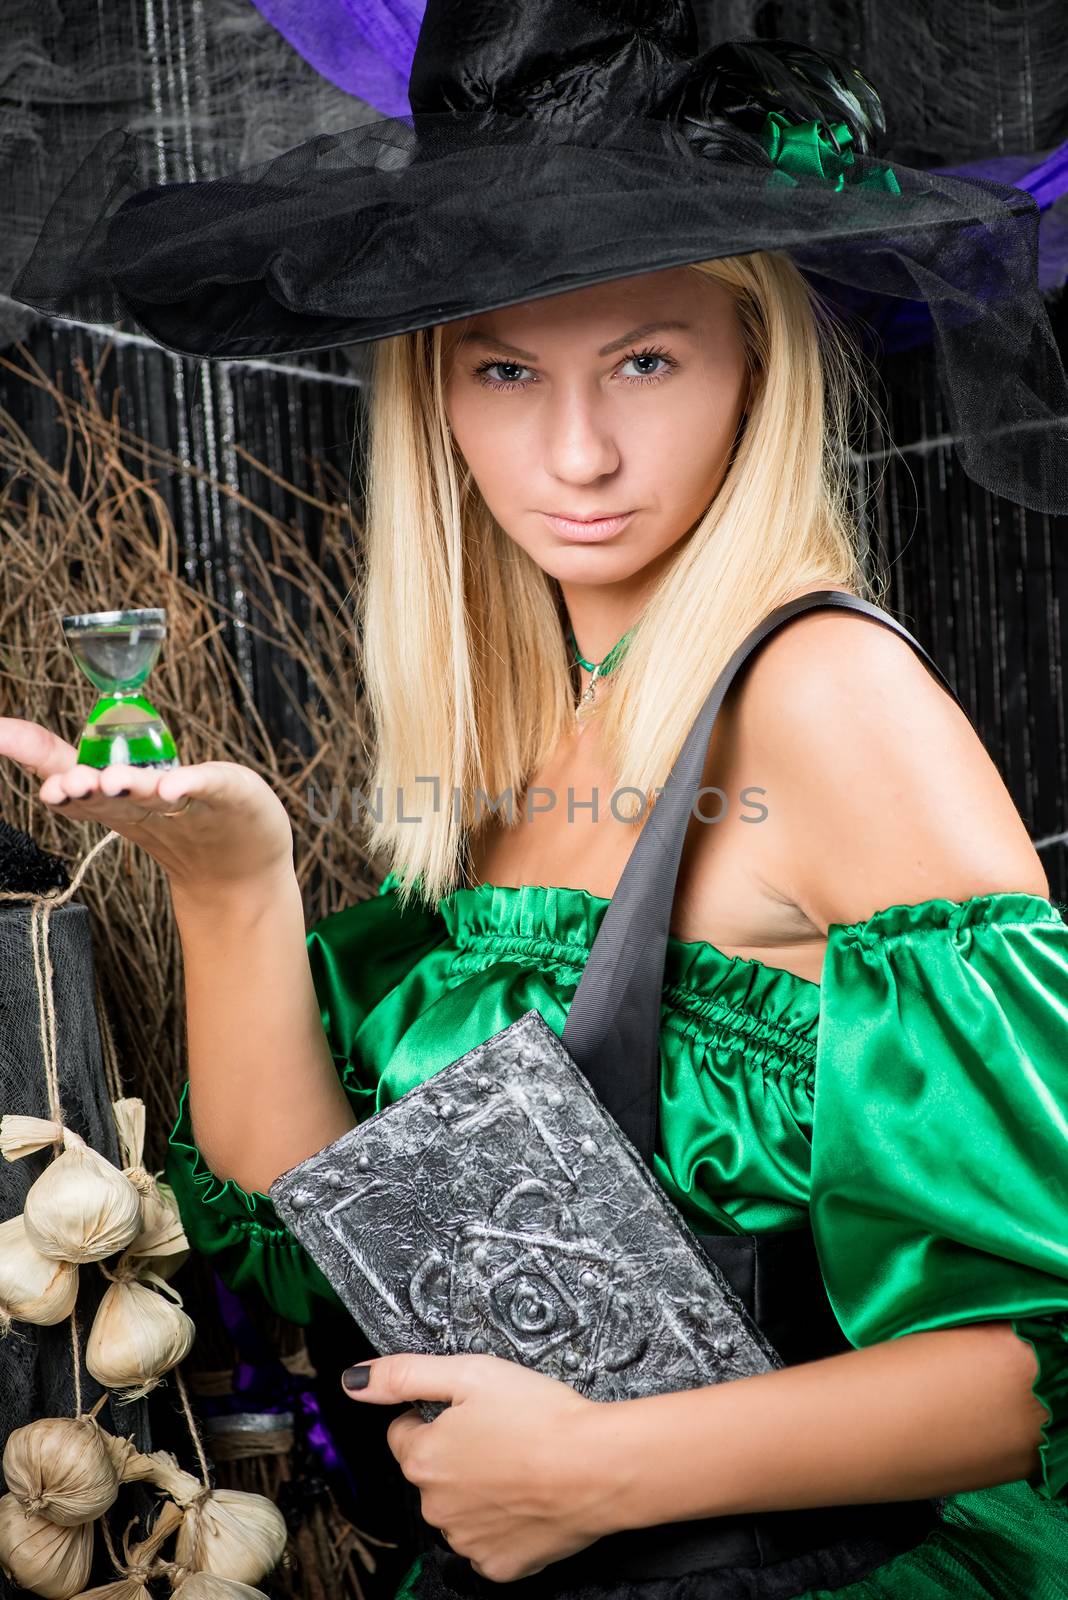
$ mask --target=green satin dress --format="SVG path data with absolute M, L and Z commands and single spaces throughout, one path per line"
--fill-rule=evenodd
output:
M 1033 1477 L 947 1498 L 941 1524 L 918 1544 L 833 1593 L 833 1600 L 1068 1600 L 1068 908 L 1024 891 L 889 906 L 856 925 L 831 925 L 821 984 L 700 942 L 668 942 L 662 1008 L 660 1125 L 654 1175 L 699 1232 L 788 1228 L 810 1218 L 831 1307 L 853 1346 L 973 1321 L 1008 1318 L 1038 1357 L 1034 1391 L 1049 1413 Z M 391 873 L 377 896 L 330 915 L 308 930 L 308 948 L 324 1026 L 356 1118 L 363 1120 L 535 1006 L 558 1035 L 608 901 L 571 887 L 480 885 L 401 912 Z M 165 1167 L 190 1241 L 237 1291 L 254 1284 L 283 1316 L 304 1324 L 335 1294 L 263 1196 L 214 1177 L 193 1142 L 185 1087 Z M 417 1559 L 396 1598 L 419 1594 Z M 832 1600 L 822 1587 L 797 1600 Z

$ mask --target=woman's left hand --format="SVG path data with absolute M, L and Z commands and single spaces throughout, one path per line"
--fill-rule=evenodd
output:
M 594 1542 L 609 1531 L 613 1487 L 594 1468 L 591 1431 L 605 1404 L 584 1398 L 568 1385 L 512 1361 L 489 1354 L 434 1355 L 402 1352 L 359 1363 L 371 1372 L 366 1389 L 345 1392 L 351 1399 L 389 1404 L 419 1399 L 451 1402 L 430 1424 L 412 1405 L 390 1423 L 385 1437 L 405 1476 L 419 1488 L 423 1519 L 445 1532 L 450 1548 L 467 1558 L 478 1575 L 503 1582 L 528 1576 Z

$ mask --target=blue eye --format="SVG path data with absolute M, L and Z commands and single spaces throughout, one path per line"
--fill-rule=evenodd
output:
M 680 364 L 661 347 L 648 347 L 630 352 L 623 358 L 622 366 L 631 361 L 659 361 L 663 370 L 624 379 L 628 385 L 637 386 L 660 382 Z M 487 376 L 495 368 L 520 372 L 532 370 L 513 361 L 488 359 L 472 370 L 474 374 L 485 387 L 501 391 L 516 390 L 533 386 L 530 382 L 517 379 L 496 380 Z

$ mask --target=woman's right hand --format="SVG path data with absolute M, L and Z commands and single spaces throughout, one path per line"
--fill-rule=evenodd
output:
M 75 748 L 48 729 L 27 719 L 0 717 L 0 753 L 41 779 L 40 801 L 72 819 L 95 821 L 140 845 L 165 870 L 174 888 L 202 900 L 291 872 L 293 865 L 292 825 L 283 803 L 256 772 L 235 762 L 213 761 L 166 770 L 117 764 L 99 770 L 78 762 Z

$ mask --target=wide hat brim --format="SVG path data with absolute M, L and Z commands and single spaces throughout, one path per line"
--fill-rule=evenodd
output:
M 1068 383 L 1037 282 L 1038 207 L 1025 191 L 982 179 L 954 177 L 892 163 L 857 153 L 832 177 L 786 172 L 758 152 L 753 162 L 709 156 L 679 125 L 647 117 L 616 118 L 591 138 L 532 118 L 482 112 L 469 119 L 446 113 L 377 120 L 311 139 L 277 157 L 212 180 L 157 185 L 158 147 L 146 138 L 118 128 L 99 141 L 55 202 L 12 296 L 48 314 L 111 325 L 128 319 L 167 350 L 192 357 L 229 361 L 323 350 L 386 337 L 606 281 L 753 251 L 784 250 L 828 297 L 858 310 L 871 328 L 909 302 L 925 309 L 961 459 L 976 482 L 1036 509 L 1068 511 Z

